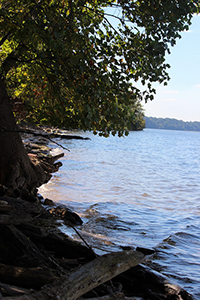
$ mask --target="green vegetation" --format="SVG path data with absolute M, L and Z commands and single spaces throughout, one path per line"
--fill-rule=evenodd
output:
M 8 188 L 9 194 L 18 195 L 27 191 L 34 193 L 36 187 L 40 186 L 42 177 L 26 152 L 16 126 L 15 119 L 32 121 L 37 124 L 42 124 L 93 131 L 93 133 L 107 137 L 111 134 L 120 136 L 127 135 L 131 127 L 132 122 L 136 121 L 135 126 L 139 129 L 138 110 L 141 98 L 147 101 L 154 98 L 155 90 L 153 86 L 154 81 L 166 85 L 169 78 L 167 71 L 169 66 L 165 61 L 165 54 L 170 52 L 170 46 L 174 46 L 181 31 L 188 30 L 193 14 L 199 10 L 199 0 L 156 0 L 152 1 L 138 0 L 35 0 L 0 0 L 0 183 Z M 13 115 L 10 98 L 14 104 L 15 110 Z M 143 84 L 143 88 L 139 89 L 136 83 Z
M 145 118 L 144 111 L 143 107 L 141 103 L 142 102 L 137 102 L 132 109 L 132 114 L 133 118 L 131 124 L 131 126 L 130 130 L 133 131 L 143 130 L 145 127 L 145 121 L 144 116 Z
M 175 130 L 200 131 L 200 122 L 185 122 L 181 120 L 174 119 L 168 118 L 161 118 L 149 117 L 145 117 L 145 120 L 146 128 L 163 129 Z
M 152 100 L 156 91 L 151 84 L 156 81 L 166 84 L 169 78 L 167 71 L 169 66 L 165 61 L 165 54 L 170 52 L 169 46 L 174 46 L 177 38 L 180 38 L 179 31 L 188 30 L 193 13 L 198 11 L 198 0 L 191 1 L 187 0 L 178 1 L 174 0 L 135 1 L 91 0 L 62 0 L 41 1 L 35 0 L 0 0 L 0 79 L 4 81 L 9 95 L 20 108 L 15 110 L 15 117 L 31 120 L 33 122 L 71 128 L 79 128 L 85 130 L 91 130 L 107 137 L 111 133 L 120 135 L 127 134 L 132 121 L 136 117 L 133 109 L 141 99 Z M 137 82 L 141 82 L 145 86 L 143 91 L 137 88 Z M 114 19 L 117 26 L 111 25 Z

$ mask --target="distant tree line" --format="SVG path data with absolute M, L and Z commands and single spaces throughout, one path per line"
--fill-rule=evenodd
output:
M 145 127 L 147 128 L 164 129 L 175 130 L 194 131 L 200 131 L 200 122 L 195 121 L 193 122 L 184 122 L 184 121 L 171 118 L 161 118 L 149 117 L 145 117 Z

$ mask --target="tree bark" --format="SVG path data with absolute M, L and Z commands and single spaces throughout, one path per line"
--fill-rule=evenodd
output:
M 12 109 L 7 92 L 3 79 L 0 78 L 0 183 L 8 188 L 7 195 L 11 195 L 18 196 L 21 190 L 33 191 L 34 187 L 38 187 L 45 182 L 45 172 L 37 176 L 35 171 L 35 167 L 31 162 L 25 149 L 20 136 L 19 132 L 15 132 L 16 128 L 16 124 Z
M 60 282 L 55 284 L 51 290 L 53 294 L 54 292 L 58 296 L 63 300 L 75 300 L 84 294 L 98 286 L 110 280 L 114 277 L 127 270 L 139 264 L 143 261 L 144 257 L 142 253 L 135 251 L 131 250 L 129 251 L 123 251 L 104 255 L 84 265 L 80 268 L 74 272 L 69 275 L 66 279 Z

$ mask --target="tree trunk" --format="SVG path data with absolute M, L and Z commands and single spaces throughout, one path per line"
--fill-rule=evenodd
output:
M 30 160 L 22 142 L 19 132 L 15 132 L 16 128 L 15 118 L 14 117 L 9 99 L 4 82 L 0 77 L 0 184 L 5 185 L 8 189 L 8 194 L 13 196 L 19 195 L 22 190 L 26 190 L 30 191 L 34 190 L 34 187 L 39 186 L 44 180 L 44 174 L 40 174 L 40 180 L 36 173 L 34 167 Z

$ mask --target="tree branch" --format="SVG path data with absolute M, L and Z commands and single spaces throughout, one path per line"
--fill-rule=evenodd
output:
M 14 129 L 16 130 L 11 130 L 7 128 L 6 129 L 5 127 L 0 130 L 0 131 L 5 132 L 13 132 L 26 133 L 31 134 L 36 136 L 40 136 L 44 138 L 49 140 L 50 141 L 54 143 L 63 149 L 68 151 L 69 153 L 70 151 L 69 149 L 65 147 L 53 140 L 48 136 L 48 134 L 37 133 L 30 130 L 16 129 L 18 130 Z

